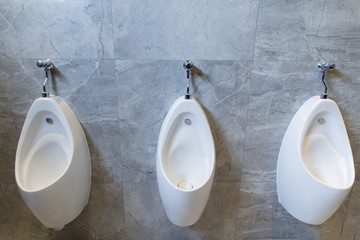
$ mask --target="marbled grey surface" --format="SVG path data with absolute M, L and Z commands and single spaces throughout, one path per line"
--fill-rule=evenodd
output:
M 114 51 L 112 37 L 111 1 L 81 1 L 79 0 L 71 1 L 71 5 L 68 1 L 40 1 L 42 0 L 30 1 L 17 0 L 11 2 L 1 1 L 0 6 L 1 12 L 0 19 L 1 25 L 0 30 L 0 54 L 2 57 L 15 58 L 93 58 L 99 59 L 106 58 L 113 58 Z
M 206 240 L 253 239 L 323 239 L 360 240 L 360 183 L 358 175 L 350 195 L 336 213 L 322 225 L 313 226 L 302 223 L 290 216 L 278 202 L 276 190 L 276 163 L 282 138 L 294 114 L 309 97 L 319 94 L 324 90 L 316 66 L 319 60 L 334 61 L 337 69 L 326 74 L 330 97 L 336 101 L 344 117 L 353 151 L 356 174 L 360 172 L 360 67 L 360 6 L 357 0 L 311 0 L 289 1 L 282 0 L 198 1 L 159 1 L 155 2 L 108 0 L 42 1 L 0 0 L 0 239 L 10 240 L 25 239 L 106 239 L 202 239 Z M 26 114 L 32 102 L 40 95 L 44 72 L 36 67 L 36 60 L 50 57 L 56 65 L 49 86 L 50 92 L 63 98 L 77 115 L 84 129 L 90 149 L 92 165 L 92 186 L 89 202 L 79 217 L 59 231 L 44 228 L 24 204 L 17 189 L 14 173 L 14 162 L 17 143 Z M 198 99 L 206 113 L 214 136 L 217 158 L 214 185 L 206 208 L 198 223 L 191 227 L 181 228 L 170 223 L 166 217 L 158 192 L 156 180 L 156 151 L 158 135 L 166 113 L 176 99 L 185 94 L 186 75 L 181 63 L 186 59 L 193 59 L 191 94 Z
M 342 1 L 330 0 L 313 0 L 285 1 L 270 0 L 266 1 L 261 1 L 259 5 L 255 49 L 254 58 L 258 60 L 293 60 L 316 61 L 324 59 L 335 61 L 358 61 L 360 54 L 359 50 L 360 40 L 359 36 L 360 30 L 359 24 L 360 19 L 359 10 L 360 7 L 356 0 L 346 0 Z
M 181 1 L 168 1 L 162 0 L 155 3 L 151 2 L 114 0 L 112 1 L 113 13 L 114 47 L 115 59 L 154 59 L 167 60 L 182 59 L 203 60 L 229 60 L 252 59 L 255 36 L 258 0 L 226 1 L 193 1 L 189 0 Z

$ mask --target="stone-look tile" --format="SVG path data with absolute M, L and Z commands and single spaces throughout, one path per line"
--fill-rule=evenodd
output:
M 245 134 L 247 109 L 250 86 L 251 70 L 252 64 L 248 61 L 199 61 L 197 68 L 193 73 L 194 76 L 192 80 L 194 85 L 194 97 L 198 99 L 213 119 L 214 123 L 224 135 L 229 137 L 229 141 L 231 140 L 242 146 L 244 141 Z
M 15 155 L 17 144 L 26 114 L 32 103 L 41 93 L 41 89 L 35 77 L 35 72 L 31 70 L 31 61 L 18 59 L 8 59 L 0 58 L 0 64 L 1 68 L 0 73 L 0 144 L 0 179 L 1 183 L 15 183 L 15 176 L 14 172 L 15 164 Z M 34 61 L 33 63 L 34 69 L 38 70 Z
M 113 58 L 113 48 L 111 18 L 111 4 L 109 0 L 95 1 L 94 0 L 65 2 L 63 1 L 47 2 L 39 1 L 14 1 L 10 3 L 6 1 L 0 0 L 0 19 L 1 23 L 0 32 L 0 56 L 12 58 L 95 58 L 99 59 L 106 58 Z
M 121 147 L 120 146 L 122 137 L 124 137 L 120 135 L 118 121 L 111 122 L 109 121 L 105 121 L 98 123 L 87 123 L 83 125 L 84 129 L 86 133 L 91 156 L 92 178 L 92 183 L 122 183 L 121 155 Z
M 312 52 L 311 37 L 307 35 L 308 22 L 319 20 L 318 18 L 312 19 L 311 18 L 314 13 L 315 4 L 315 0 L 285 1 L 262 1 L 259 5 L 256 38 L 254 54 L 254 58 L 258 60 L 313 60 L 315 53 Z
M 125 239 L 125 224 L 124 211 L 123 192 L 123 188 L 121 184 L 114 183 L 96 184 L 92 184 L 91 192 L 88 204 L 81 215 L 71 224 L 74 225 L 79 225 L 75 227 L 85 229 L 94 239 L 115 240 Z M 70 227 L 69 233 L 75 232 L 75 235 L 77 231 L 73 231 Z
M 339 239 L 342 233 L 349 234 L 351 231 L 345 231 L 343 226 L 346 214 L 349 204 L 349 197 L 344 203 L 325 223 L 317 226 L 305 224 L 292 217 L 281 205 L 278 201 L 275 182 L 257 182 L 253 181 L 249 182 L 243 181 L 240 188 L 240 195 L 237 224 L 237 237 L 241 239 L 301 239 Z
M 57 90 L 60 96 L 64 96 L 64 98 L 82 123 L 88 122 L 93 123 L 101 123 L 107 121 L 118 121 L 117 101 L 118 97 L 116 78 L 115 76 L 114 61 L 110 60 L 94 61 L 90 60 L 88 61 L 80 61 L 75 63 L 75 66 L 71 66 L 74 62 L 62 65 L 58 67 L 59 76 L 65 76 L 65 82 L 66 86 L 65 90 L 59 83 Z M 73 80 L 79 84 L 69 83 L 79 75 L 79 73 L 72 76 L 73 71 L 75 71 L 77 65 L 80 65 L 82 70 L 81 80 Z M 81 66 L 83 63 L 87 67 Z M 64 71 L 60 68 L 64 66 Z M 60 81 L 55 82 L 61 82 L 61 78 Z
M 237 207 L 240 199 L 239 192 L 240 183 L 236 182 L 214 182 L 209 199 L 206 207 L 200 219 L 193 227 L 194 232 L 199 233 L 203 235 L 201 239 L 226 240 L 237 239 L 235 238 L 236 230 L 236 224 L 237 214 L 235 210 Z M 189 237 L 189 239 L 197 239 L 194 237 Z
M 246 140 L 245 147 L 274 147 L 279 148 L 283 137 L 288 126 L 291 120 L 297 111 L 306 100 L 316 94 L 314 93 L 316 64 L 297 62 L 272 62 L 254 61 L 249 103 L 249 107 L 247 119 Z
M 36 60 L 26 59 L 8 59 L 0 58 L 1 70 L 1 91 L 2 100 L 4 100 L 4 110 L 1 111 L 4 117 L 12 117 L 16 128 L 21 128 L 22 126 L 28 111 L 31 105 L 35 99 L 41 96 L 42 86 L 45 76 L 44 71 L 40 69 L 36 66 Z
M 358 61 L 360 58 L 360 32 L 358 27 L 360 23 L 360 18 L 358 14 L 359 8 L 355 0 L 337 1 L 318 1 L 312 0 L 290 1 L 281 1 L 271 0 L 269 1 L 261 1 L 259 8 L 255 48 L 255 59 L 260 60 L 313 60 L 330 59 L 338 61 Z
M 81 123 L 86 122 L 100 122 L 106 120 L 114 121 L 118 119 L 117 106 L 117 91 L 114 66 L 114 60 L 102 60 L 98 61 L 94 60 L 72 59 L 73 60 L 52 59 L 56 68 L 51 74 L 47 86 L 47 90 L 53 95 L 57 95 L 64 99 L 79 119 Z M 21 128 L 28 111 L 31 105 L 35 99 L 41 96 L 42 86 L 45 76 L 44 71 L 36 66 L 36 59 L 31 59 L 19 60 L 13 59 L 5 60 L 0 58 L 2 64 L 2 79 L 4 79 L 4 85 L 7 92 L 4 96 L 6 96 L 5 103 L 11 102 L 10 110 L 10 114 L 16 114 L 20 116 L 22 120 L 16 120 L 15 125 Z M 16 65 L 16 72 L 14 67 Z
M 339 239 L 342 229 L 346 208 L 348 204 L 347 200 L 340 208 L 331 218 L 321 225 L 316 226 L 303 223 L 297 220 L 287 213 L 285 209 L 278 203 L 275 183 L 269 182 L 242 182 L 240 192 L 240 199 L 238 215 L 238 236 L 241 236 L 241 239 L 284 239 Z
M 359 216 L 360 209 L 359 205 L 360 199 L 360 182 L 356 181 L 354 184 L 351 194 L 351 197 L 349 201 L 349 206 L 346 213 L 346 217 L 342 230 L 342 234 L 340 235 L 348 236 L 347 240 L 348 239 L 359 239 L 360 237 L 360 228 L 359 230 L 360 214 Z M 345 236 L 344 239 L 346 239 Z
M 241 1 L 200 1 L 196 2 L 185 0 L 187 1 L 175 2 L 162 1 L 152 4 L 141 1 L 112 1 L 113 13 L 115 58 L 122 59 L 147 59 L 170 60 L 178 59 L 207 60 L 247 60 L 252 59 L 255 34 L 258 1 L 245 0 Z
M 125 215 L 126 237 L 127 240 L 134 239 L 167 239 L 171 239 L 169 237 L 171 233 L 176 227 L 169 222 L 167 218 L 160 199 L 158 188 L 156 183 L 124 183 L 124 207 Z
M 202 104 L 207 115 L 214 139 L 216 151 L 216 162 L 215 181 L 231 181 L 240 179 L 241 171 L 241 162 L 243 158 L 243 148 L 245 141 L 246 121 L 250 86 L 251 62 L 245 61 L 199 61 L 196 69 L 193 70 L 194 95 Z
M 31 222 L 34 218 L 23 202 L 18 191 L 16 184 L 2 183 L 0 185 L 0 225 L 1 237 L 4 239 L 26 239 L 25 237 L 31 229 Z
M 15 165 L 15 155 L 18 138 L 20 134 L 20 129 L 16 127 L 16 117 L 11 112 L 11 106 L 10 102 L 7 97 L 0 97 L 0 147 L 0 183 L 6 183 L 10 184 L 15 183 L 15 171 L 14 173 Z M 0 82 L 0 96 L 6 96 L 1 90 L 5 90 L 4 92 L 5 94 L 6 88 L 1 85 L 1 79 Z
M 308 19 L 307 34 L 311 40 L 311 50 L 317 53 L 319 57 L 316 59 L 325 59 L 335 61 L 360 61 L 360 17 L 359 15 L 360 7 L 357 0 L 345 0 L 343 1 L 315 1 L 315 5 L 312 10 L 311 19 Z
M 212 191 L 207 205 L 199 221 L 194 225 L 190 227 L 179 227 L 171 223 L 167 218 L 161 202 L 156 183 L 124 183 L 124 190 L 126 225 L 126 239 L 152 239 L 156 240 L 179 239 L 201 239 L 206 240 L 235 239 L 236 217 L 236 208 L 239 198 L 238 191 L 239 183 L 214 183 Z
M 243 159 L 241 163 L 241 172 L 242 170 L 241 179 L 242 181 L 265 182 L 274 182 L 276 177 L 276 171 L 279 147 L 247 147 L 244 151 L 244 155 Z
M 163 120 L 168 110 L 177 98 L 184 96 L 186 88 L 186 77 L 181 61 L 117 61 L 116 66 L 118 82 L 118 103 L 120 136 L 124 136 L 121 142 L 121 157 L 123 172 L 123 177 L 127 182 L 154 181 L 156 177 L 156 153 L 158 137 Z
M 15 184 L 4 185 L 0 184 L 0 191 L 1 196 L 0 221 L 1 239 L 18 240 L 26 239 L 33 240 L 38 239 L 42 240 L 51 239 L 68 240 L 66 239 L 107 240 L 118 240 L 125 239 L 124 217 L 122 189 L 122 185 L 112 184 L 92 184 L 91 192 L 88 204 L 80 215 L 74 220 L 68 224 L 61 230 L 55 230 L 44 227 L 34 216 L 26 206 L 20 197 Z
M 17 131 L 13 130 L 15 129 L 8 128 L 9 133 L 5 134 L 0 133 L 0 144 L 1 148 L 0 153 L 0 183 L 7 184 L 14 184 L 15 182 L 15 161 L 16 149 L 18 142 L 18 136 Z M 0 121 L 0 125 L 3 126 L 1 123 Z
M 341 238 L 343 234 L 344 233 L 348 234 L 352 232 L 350 231 L 344 231 L 344 226 L 346 219 L 347 213 L 349 206 L 349 201 L 351 196 L 349 193 L 349 195 L 342 205 L 339 208 L 329 219 L 319 226 L 320 229 L 321 227 L 321 232 L 320 239 L 332 239 L 334 240 L 339 239 L 343 239 Z
M 319 235 L 319 230 L 309 225 L 307 225 L 298 221 L 288 214 L 284 208 L 278 203 L 275 183 L 271 182 L 242 182 L 240 189 L 240 198 L 238 208 L 237 231 L 236 235 L 237 239 L 314 239 L 318 239 Z

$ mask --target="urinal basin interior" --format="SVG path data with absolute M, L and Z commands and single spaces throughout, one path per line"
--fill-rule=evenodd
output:
M 174 125 L 173 124 L 174 129 L 168 141 L 168 146 L 163 161 L 165 173 L 172 184 L 179 189 L 187 191 L 188 190 L 194 190 L 200 188 L 209 178 L 211 174 L 212 164 L 211 157 L 205 149 L 207 149 L 205 145 L 208 139 L 204 141 L 205 135 L 199 129 L 198 122 L 195 115 L 187 113 L 184 113 L 177 118 Z M 211 144 L 209 144 L 207 148 L 211 148 Z
M 70 163 L 72 151 L 72 141 L 68 130 L 65 130 L 62 123 L 63 120 L 59 119 L 54 113 L 47 111 L 40 111 L 30 119 L 26 132 L 22 133 L 19 143 L 16 165 L 16 176 L 19 187 L 26 191 L 35 191 L 40 190 L 49 186 L 55 182 L 64 174 Z
M 348 184 L 348 177 L 346 169 L 345 160 L 334 148 L 327 138 L 325 136 L 318 134 L 314 134 L 307 137 L 307 146 L 304 151 L 303 155 L 303 159 L 304 163 L 307 168 L 317 179 L 326 184 L 336 188 L 345 188 Z
M 203 184 L 206 180 L 208 165 L 208 160 L 203 152 L 199 151 L 197 148 L 198 145 L 192 143 L 196 143 L 196 139 L 189 139 L 189 142 L 180 144 L 174 148 L 169 150 L 166 162 L 166 173 L 168 177 L 172 184 L 183 190 L 190 190 L 194 188 L 197 188 Z
M 348 144 L 343 141 L 344 137 L 339 129 L 340 123 L 336 118 L 326 112 L 322 112 L 313 119 L 306 134 L 302 148 L 302 156 L 303 162 L 308 171 L 317 179 L 321 182 L 329 186 L 340 189 L 349 187 L 352 183 L 351 162 L 353 158 L 346 153 L 352 152 L 347 148 Z
M 60 134 L 52 133 L 41 137 L 31 149 L 25 158 L 19 172 L 20 174 L 20 180 L 23 187 L 29 191 L 35 191 L 49 186 L 62 176 L 70 163 L 69 148 L 66 138 Z

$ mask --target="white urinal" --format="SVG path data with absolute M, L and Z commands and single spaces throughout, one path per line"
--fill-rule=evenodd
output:
M 207 118 L 199 103 L 193 98 L 187 99 L 180 97 L 172 106 L 167 115 L 163 123 L 158 140 L 157 155 L 157 177 L 159 190 L 162 202 L 167 216 L 172 223 L 181 226 L 189 226 L 195 224 L 199 219 L 207 203 L 212 186 L 214 176 L 215 160 L 215 151 L 213 138 Z
M 279 201 L 287 211 L 297 219 L 306 223 L 315 225 L 323 223 L 337 210 L 349 193 L 354 182 L 355 176 L 354 166 L 352 153 L 348 137 L 341 113 L 336 103 L 329 99 L 322 99 L 318 96 L 314 96 L 305 102 L 295 115 L 290 124 L 284 136 L 278 158 L 277 173 L 277 186 Z
M 87 203 L 90 191 L 90 184 L 91 171 L 89 150 L 83 130 L 78 120 L 67 104 L 60 97 L 43 97 L 34 101 L 27 115 L 19 140 L 16 153 L 15 174 L 18 187 L 24 201 L 33 213 L 46 227 L 60 229 L 79 215 Z

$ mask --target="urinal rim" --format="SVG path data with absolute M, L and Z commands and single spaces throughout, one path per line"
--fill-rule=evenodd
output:
M 307 102 L 301 107 L 305 106 L 302 110 L 306 111 L 310 111 L 306 118 L 301 117 L 302 111 L 299 111 L 299 116 L 300 116 L 299 120 L 304 122 L 300 130 L 300 134 L 298 136 L 297 143 L 297 148 L 299 156 L 300 156 L 301 164 L 307 173 L 316 181 L 324 186 L 334 189 L 341 190 L 345 190 L 349 189 L 353 186 L 355 179 L 355 170 L 353 156 L 352 151 L 345 124 L 340 110 L 336 102 L 331 99 L 321 99 L 320 96 L 314 96 L 307 100 Z M 302 149 L 304 142 L 305 137 L 307 136 L 307 132 L 309 128 L 311 123 L 317 115 L 321 112 L 328 112 L 332 114 L 338 114 L 334 112 L 334 107 L 339 111 L 340 115 L 340 123 L 345 129 L 345 136 L 346 144 L 350 149 L 350 154 L 349 159 L 346 159 L 346 164 L 349 165 L 349 171 L 346 171 L 351 174 L 349 183 L 343 187 L 339 187 L 331 185 L 321 180 L 314 175 L 307 167 L 304 162 L 303 154 L 302 153 Z M 323 107 L 329 104 L 334 105 L 330 108 L 331 112 Z
M 20 164 L 22 164 L 24 159 L 19 159 L 21 150 L 19 146 L 21 142 L 22 146 L 25 140 L 25 136 L 30 129 L 31 125 L 38 113 L 42 112 L 42 110 L 36 110 L 32 111 L 30 117 L 28 113 L 25 119 L 23 129 L 27 127 L 27 132 L 23 134 L 23 130 L 21 132 L 16 152 L 15 165 L 15 178 L 18 186 L 23 192 L 30 193 L 34 193 L 42 191 L 49 189 L 55 185 L 68 171 L 70 167 L 74 157 L 74 150 L 76 146 L 76 142 L 72 133 L 71 128 L 73 128 L 69 122 L 75 120 L 73 119 L 71 120 L 73 114 L 70 108 L 60 97 L 56 96 L 52 96 L 47 98 L 39 98 L 34 101 L 30 108 L 28 112 L 29 112 L 33 106 L 38 108 L 41 101 L 43 101 L 47 104 L 53 108 L 53 113 L 61 122 L 65 122 L 67 127 L 64 129 L 66 133 L 65 136 L 69 141 L 69 146 L 68 148 L 71 152 L 68 157 L 69 161 L 66 166 L 61 175 L 55 180 L 50 184 L 40 188 L 31 190 L 25 187 L 19 175 L 20 173 Z M 31 148 L 27 151 L 30 152 Z M 77 120 L 76 115 L 75 118 Z
M 183 97 L 179 97 L 174 103 L 169 110 L 163 122 L 160 132 L 158 140 L 157 157 L 157 163 L 159 166 L 161 173 L 169 184 L 175 189 L 181 192 L 188 193 L 194 192 L 202 188 L 211 180 L 215 170 L 216 158 L 214 139 L 212 133 L 211 128 L 206 115 L 199 102 L 195 98 L 191 97 L 190 99 L 186 99 Z M 166 145 L 166 137 L 165 133 L 170 131 L 174 126 L 173 126 L 179 116 L 184 113 L 190 113 L 195 115 L 199 115 L 204 117 L 205 122 L 207 123 L 205 127 L 209 133 L 211 139 L 210 154 L 211 155 L 209 159 L 211 161 L 211 165 L 209 173 L 205 181 L 199 186 L 188 190 L 179 188 L 175 185 L 174 185 L 165 172 L 162 154 Z M 192 111 L 185 111 L 178 105 L 189 102 L 193 102 L 197 113 L 196 114 Z

